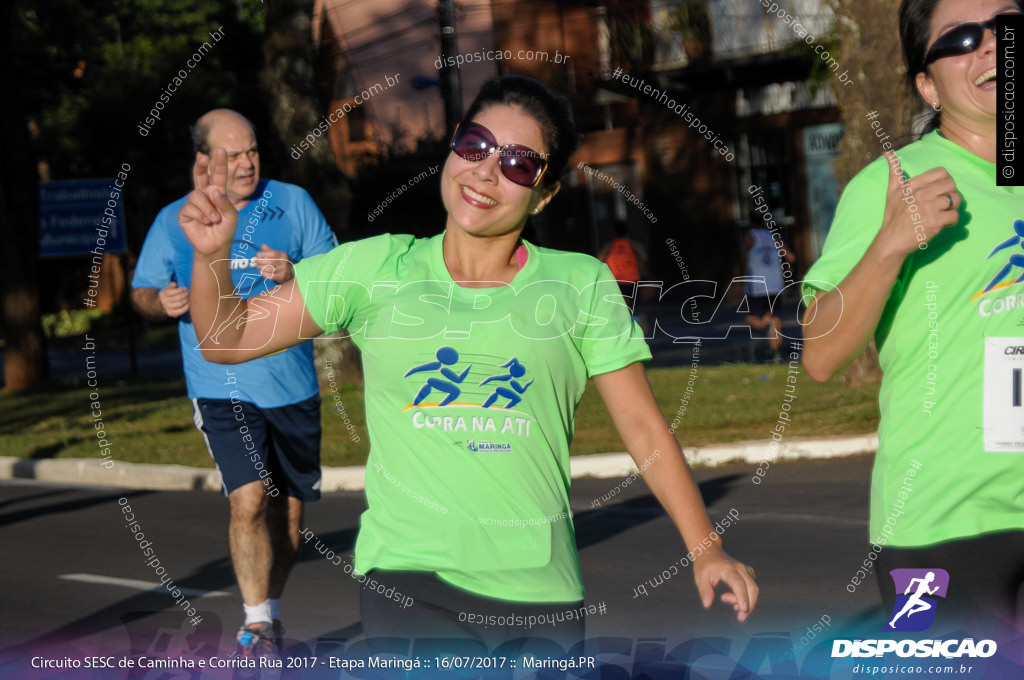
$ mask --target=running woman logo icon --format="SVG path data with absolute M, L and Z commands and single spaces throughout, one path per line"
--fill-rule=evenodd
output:
M 946 598 L 949 576 L 945 569 L 932 568 L 928 569 L 896 569 L 889 572 L 893 579 L 897 594 L 890 618 L 883 631 L 917 632 L 925 630 L 931 626 L 934 621 L 938 601 L 934 597 Z

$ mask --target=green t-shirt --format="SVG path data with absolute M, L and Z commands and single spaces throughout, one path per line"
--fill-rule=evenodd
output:
M 1020 264 L 1010 265 L 1024 254 L 1024 188 L 995 186 L 997 167 L 934 132 L 897 152 L 905 176 L 913 178 L 934 167 L 945 167 L 963 198 L 958 225 L 948 227 L 906 259 L 875 333 L 884 375 L 880 392 L 879 446 L 872 477 L 870 539 L 909 548 L 1001 530 L 1024 528 L 1024 411 L 1021 376 L 1024 365 L 1024 286 Z M 807 274 L 805 288 L 830 289 L 824 283 L 839 284 L 862 257 L 882 225 L 889 167 L 883 156 L 862 169 L 844 191 L 821 257 Z
M 342 245 L 323 256 L 306 259 L 296 265 L 296 279 L 311 317 L 327 333 L 345 327 L 362 353 L 367 419 L 371 448 L 367 465 L 366 491 L 368 502 L 356 546 L 356 570 L 415 570 L 435 572 L 450 585 L 487 597 L 521 602 L 570 602 L 584 597 L 569 505 L 569 451 L 575 410 L 589 378 L 651 357 L 607 266 L 588 256 L 525 245 L 529 256 L 509 286 L 466 288 L 455 285 L 443 262 L 442 236 L 419 240 L 407 235 L 384 235 Z

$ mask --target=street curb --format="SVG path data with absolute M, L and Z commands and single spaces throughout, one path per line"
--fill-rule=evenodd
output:
M 135 489 L 162 490 L 198 490 L 219 491 L 221 487 L 219 472 L 212 469 L 170 465 L 142 464 L 113 461 L 113 467 L 103 467 L 103 461 L 93 459 L 39 460 L 0 456 L 0 479 L 27 479 L 56 483 L 93 486 L 112 486 Z M 712 467 L 728 463 L 758 463 L 805 459 L 823 459 L 874 452 L 878 444 L 877 433 L 863 435 L 814 438 L 794 438 L 782 440 L 776 449 L 771 448 L 766 440 L 741 442 L 684 448 L 684 453 L 691 466 Z M 586 477 L 606 478 L 627 476 L 638 470 L 628 453 L 609 453 L 571 457 L 570 462 L 571 476 L 575 478 Z M 322 467 L 322 492 L 363 490 L 366 466 Z
M 221 489 L 219 475 L 216 470 L 175 465 L 142 464 L 92 459 L 58 459 L 38 460 L 8 457 L 0 457 L 0 479 L 21 479 L 92 486 L 112 486 L 135 489 L 168 490 L 217 490 Z M 104 462 L 113 462 L 112 466 L 104 468 Z
M 769 445 L 769 441 L 751 441 L 709 445 L 701 448 L 691 447 L 684 448 L 684 453 L 689 464 L 694 467 L 714 467 L 730 463 L 770 463 L 784 460 L 823 459 L 869 453 L 877 451 L 878 439 L 876 433 L 862 435 L 815 438 L 794 438 L 781 441 L 775 451 Z M 573 457 L 570 461 L 572 478 L 589 477 L 601 478 L 626 476 L 638 470 L 628 453 L 611 453 Z

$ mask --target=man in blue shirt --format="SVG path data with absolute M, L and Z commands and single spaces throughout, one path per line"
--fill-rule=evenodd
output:
M 177 220 L 186 196 L 162 208 L 145 239 L 132 282 L 132 301 L 140 313 L 151 319 L 178 318 L 188 395 L 193 401 L 195 421 L 222 476 L 231 511 L 229 530 L 230 551 L 243 602 L 246 619 L 238 635 L 239 655 L 272 654 L 282 632 L 279 609 L 282 592 L 297 550 L 304 502 L 320 498 L 320 401 L 311 342 L 231 367 L 204 361 L 188 311 L 193 251 Z M 231 272 L 235 289 L 242 298 L 258 295 L 294 277 L 293 262 L 331 250 L 338 242 L 307 192 L 297 186 L 260 178 L 259 154 L 253 126 L 244 116 L 228 109 L 216 109 L 200 117 L 191 131 L 197 159 L 223 147 L 228 159 L 227 195 L 240 214 L 232 250 Z

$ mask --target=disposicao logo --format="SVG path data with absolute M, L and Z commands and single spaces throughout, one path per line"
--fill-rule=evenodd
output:
M 938 602 L 935 597 L 946 598 L 949 580 L 948 571 L 937 569 L 896 569 L 889 572 L 894 582 L 897 594 L 889 621 L 881 630 L 886 631 L 916 632 L 925 630 L 931 626 L 934 620 Z
M 897 595 L 887 623 L 880 629 L 884 632 L 921 632 L 933 625 L 939 602 L 938 598 L 945 598 L 949 584 L 949 573 L 939 568 L 922 569 L 896 569 L 889 572 L 893 579 Z M 991 657 L 997 650 L 997 644 L 992 640 L 983 640 L 976 642 L 971 638 L 966 639 L 878 640 L 833 640 L 831 657 L 880 657 L 892 652 L 901 657 Z

